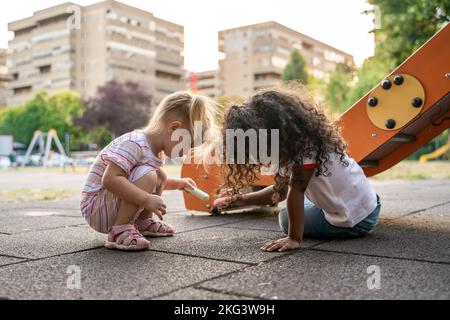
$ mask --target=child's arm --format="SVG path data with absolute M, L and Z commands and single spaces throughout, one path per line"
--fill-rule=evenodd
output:
M 193 179 L 187 178 L 168 178 L 165 186 L 165 190 L 181 190 L 185 188 L 196 188 L 197 186 Z
M 303 238 L 304 224 L 304 193 L 312 176 L 314 172 L 314 169 L 308 169 L 301 168 L 295 169 L 289 183 L 289 189 L 287 199 L 287 205 L 289 216 L 289 225 L 288 236 L 300 242 Z
M 165 171 L 161 168 L 157 171 L 158 181 L 156 189 L 155 194 L 160 195 L 161 195 L 164 190 L 181 190 L 185 188 L 193 188 L 197 187 L 196 182 L 189 178 L 182 179 L 180 178 L 167 178 L 167 173 L 166 175 Z
M 144 208 L 158 215 L 161 220 L 163 215 L 166 211 L 166 207 L 161 197 L 149 193 L 141 189 L 132 183 L 127 179 L 125 171 L 119 166 L 113 162 L 109 162 L 102 178 L 102 183 L 105 188 L 118 197 L 123 200 Z
M 309 169 L 301 168 L 295 168 L 289 182 L 289 189 L 287 197 L 287 206 L 289 217 L 289 225 L 288 236 L 284 238 L 276 240 L 273 240 L 265 244 L 261 249 L 264 251 L 276 251 L 274 250 L 283 251 L 298 248 L 303 237 L 304 225 L 304 193 L 314 172 L 314 168 Z
M 274 204 L 274 197 L 275 189 L 273 185 L 257 191 L 251 192 L 240 195 L 240 197 L 236 197 L 236 195 L 230 195 L 234 191 L 231 189 L 226 189 L 222 190 L 217 198 L 214 203 L 215 206 L 230 205 L 238 206 L 253 205 L 270 205 Z M 285 200 L 288 190 L 288 186 L 286 183 L 278 193 L 277 202 Z

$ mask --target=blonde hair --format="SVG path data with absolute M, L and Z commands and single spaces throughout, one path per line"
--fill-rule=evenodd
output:
M 194 126 L 195 122 L 200 122 L 202 126 L 202 139 L 203 137 L 203 133 L 207 130 L 218 130 L 217 121 L 221 115 L 219 105 L 210 98 L 185 91 L 179 91 L 166 96 L 157 107 L 153 115 L 144 131 L 147 134 L 159 134 L 164 128 L 164 124 L 167 122 L 170 115 L 178 115 L 183 121 L 187 121 L 188 126 L 187 126 L 193 140 L 199 137 L 194 137 Z M 203 148 L 212 145 L 215 141 L 208 139 L 201 144 Z

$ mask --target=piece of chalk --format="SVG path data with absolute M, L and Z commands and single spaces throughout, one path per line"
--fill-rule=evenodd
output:
M 197 188 L 192 188 L 194 189 L 188 188 L 184 188 L 185 191 L 189 192 L 200 199 L 205 201 L 209 200 L 209 195 L 203 191 Z

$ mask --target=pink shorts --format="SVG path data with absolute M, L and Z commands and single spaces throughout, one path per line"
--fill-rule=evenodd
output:
M 82 214 L 90 226 L 97 231 L 103 233 L 108 233 L 110 229 L 114 224 L 120 205 L 121 199 L 114 195 L 107 189 L 103 188 L 97 192 L 83 193 L 80 206 Z M 135 182 L 150 172 L 155 171 L 154 167 L 146 166 L 137 166 L 132 169 L 128 178 L 129 182 Z M 143 208 L 138 209 L 143 211 Z

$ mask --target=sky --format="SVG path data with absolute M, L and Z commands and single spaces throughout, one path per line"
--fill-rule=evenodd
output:
M 273 20 L 330 45 L 353 55 L 356 65 L 360 65 L 364 59 L 372 55 L 374 51 L 374 41 L 373 36 L 369 31 L 373 29 L 373 17 L 361 13 L 371 7 L 365 0 L 219 0 L 121 0 L 121 2 L 152 12 L 155 16 L 184 26 L 185 36 L 185 68 L 190 71 L 200 72 L 217 68 L 220 55 L 218 51 L 217 36 L 218 31 L 239 26 Z M 12 37 L 12 33 L 7 30 L 7 23 L 16 20 L 31 16 L 36 11 L 65 2 L 61 0 L 15 0 L 11 2 L 1 0 L 0 5 L 0 47 L 5 48 Z M 88 5 L 99 1 L 93 0 L 72 0 L 79 5 Z

